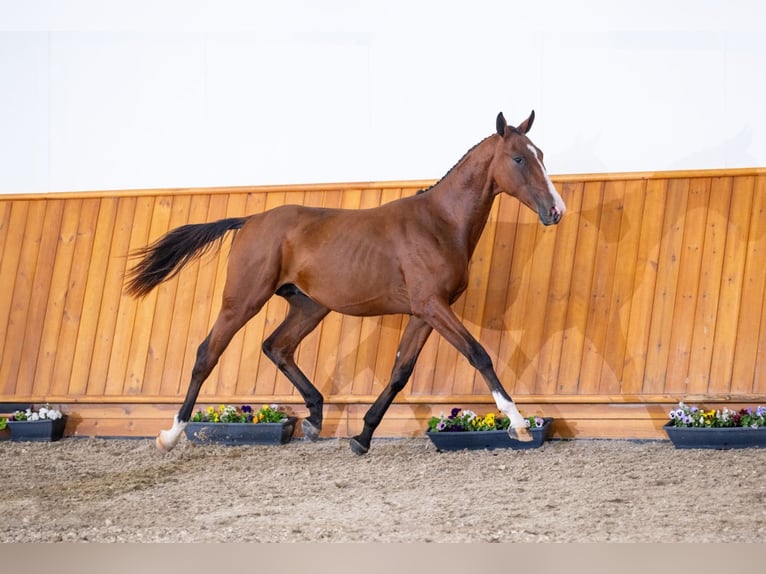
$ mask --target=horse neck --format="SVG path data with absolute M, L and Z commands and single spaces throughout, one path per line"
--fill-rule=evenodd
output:
M 488 219 L 496 193 L 489 178 L 489 168 L 492 162 L 497 135 L 483 141 L 465 155 L 427 194 L 440 212 L 441 218 L 446 225 L 449 233 L 458 239 L 459 243 L 466 248 L 468 257 L 473 253 Z

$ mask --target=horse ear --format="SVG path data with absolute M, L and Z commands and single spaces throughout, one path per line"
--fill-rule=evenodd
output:
M 498 134 L 502 137 L 504 136 L 507 130 L 508 126 L 506 121 L 502 112 L 500 112 L 496 119 L 496 129 Z
M 532 126 L 534 121 L 535 115 L 534 109 L 532 110 L 530 116 L 523 122 L 519 125 L 517 129 L 523 134 L 528 133 Z

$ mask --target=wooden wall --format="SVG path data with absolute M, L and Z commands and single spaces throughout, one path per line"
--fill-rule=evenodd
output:
M 498 199 L 472 263 L 468 290 L 453 308 L 493 357 L 499 376 L 525 413 L 555 416 L 557 436 L 661 437 L 667 411 L 676 401 L 740 404 L 766 403 L 766 309 L 763 304 L 766 285 L 766 168 L 719 171 L 564 176 L 553 179 L 569 208 L 560 226 L 543 228 L 534 214 L 509 197 Z M 432 182 L 383 183 L 0 196 L 0 402 L 52 402 L 70 414 L 69 435 L 152 435 L 168 425 L 184 394 L 197 348 L 215 318 L 225 277 L 228 242 L 220 254 L 208 255 L 138 302 L 122 294 L 128 251 L 143 246 L 176 226 L 257 212 L 285 203 L 352 208 L 372 207 L 411 194 Z M 326 436 L 348 436 L 358 432 L 364 412 L 387 382 L 405 317 L 357 318 L 331 314 L 299 348 L 298 363 L 326 397 Z M 485 411 L 494 410 L 482 378 L 437 335 L 431 335 L 409 385 L 388 414 L 377 436 L 420 435 L 428 417 L 458 405 Z M 306 413 L 296 392 L 260 351 L 260 342 L 282 319 L 286 306 L 278 296 L 236 336 L 202 391 L 199 404 L 276 402 L 289 405 L 297 415 Z

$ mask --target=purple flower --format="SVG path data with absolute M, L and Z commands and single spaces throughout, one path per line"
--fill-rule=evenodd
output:
M 447 418 L 453 419 L 457 417 L 461 410 L 460 408 L 453 408 L 449 417 Z
M 249 405 L 244 405 L 241 407 L 241 411 L 244 413 L 252 413 L 252 407 Z

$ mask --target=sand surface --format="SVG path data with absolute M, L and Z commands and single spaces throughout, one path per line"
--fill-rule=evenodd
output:
M 374 440 L 368 455 L 355 456 L 344 439 L 296 440 L 281 446 L 228 447 L 195 445 L 183 439 L 174 451 L 164 455 L 155 450 L 153 439 L 66 439 L 52 443 L 0 443 L 0 461 L 3 471 L 2 506 L 5 526 L 0 532 L 1 542 L 212 542 L 355 541 L 512 542 L 517 541 L 766 542 L 766 449 L 728 450 L 677 450 L 667 441 L 639 442 L 608 440 L 552 441 L 535 450 L 438 452 L 427 438 Z

